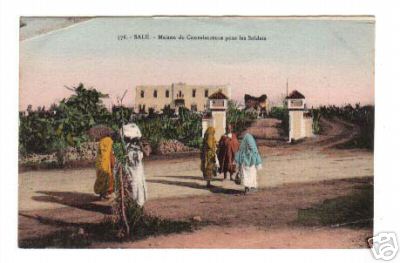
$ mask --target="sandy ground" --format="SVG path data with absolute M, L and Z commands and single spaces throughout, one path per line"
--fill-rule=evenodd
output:
M 315 248 L 320 249 L 333 248 L 337 249 L 354 248 L 366 248 L 365 237 L 372 235 L 369 230 L 338 229 L 324 228 L 300 228 L 262 229 L 254 227 L 242 227 L 234 228 L 218 227 L 212 226 L 192 233 L 174 234 L 148 238 L 148 239 L 135 242 L 117 243 L 96 243 L 92 247 L 101 248 L 218 248 L 257 249 L 276 249 L 302 248 L 307 249 Z
M 316 181 L 321 180 L 373 176 L 373 154 L 361 152 L 344 156 L 323 153 L 316 151 L 307 151 L 294 154 L 263 157 L 263 169 L 259 172 L 258 183 L 261 188 L 278 186 L 287 183 Z M 95 169 L 84 169 L 80 170 L 65 170 L 33 171 L 21 173 L 19 182 L 20 186 L 19 197 L 20 211 L 63 207 L 59 204 L 45 201 L 46 192 L 66 192 L 86 194 L 93 194 L 93 184 L 95 180 Z M 182 160 L 150 161 L 144 164 L 150 199 L 180 196 L 205 195 L 211 193 L 204 186 L 200 169 L 200 161 L 196 159 L 186 159 Z M 218 176 L 213 184 L 218 187 L 226 189 L 243 189 L 228 180 L 222 181 L 222 176 Z
M 367 227 L 361 228 L 354 228 L 352 219 L 347 222 L 340 222 L 343 226 L 322 223 L 318 220 L 305 221 L 299 220 L 299 214 L 321 206 L 328 200 L 335 200 L 339 198 L 352 199 L 355 192 L 372 183 L 372 177 L 287 184 L 283 186 L 268 188 L 245 196 L 239 191 L 217 189 L 212 194 L 187 197 L 175 197 L 151 200 L 146 203 L 144 208 L 146 214 L 175 222 L 192 222 L 196 218 L 197 222 L 193 231 L 188 231 L 175 234 L 142 237 L 134 242 L 112 242 L 92 237 L 91 247 L 151 248 L 359 248 L 366 247 L 366 239 L 372 235 L 372 229 Z M 43 241 L 52 244 L 52 240 L 57 239 L 59 235 L 70 235 L 70 233 L 56 234 L 72 228 L 84 228 L 89 225 L 98 223 L 110 212 L 110 208 L 106 202 L 96 203 L 93 195 L 84 195 L 49 193 L 53 199 L 46 200 L 63 204 L 67 207 L 51 209 L 24 211 L 20 212 L 19 238 L 23 241 L 29 240 L 35 246 L 41 246 Z M 335 208 L 331 213 L 341 213 L 344 206 Z M 37 237 L 46 237 L 38 242 Z
M 254 248 L 277 247 L 364 247 L 364 240 L 371 230 L 333 229 L 325 227 L 309 228 L 288 225 L 289 220 L 294 221 L 298 210 L 337 196 L 348 193 L 342 186 L 335 184 L 327 190 L 322 183 L 317 183 L 318 187 L 313 189 L 307 187 L 321 181 L 349 178 L 373 177 L 373 152 L 358 150 L 337 150 L 334 146 L 351 138 L 357 131 L 357 127 L 338 121 L 322 121 L 326 132 L 319 136 L 294 145 L 276 139 L 277 131 L 272 128 L 270 139 L 263 128 L 271 124 L 260 120 L 250 129 L 257 138 L 263 158 L 263 170 L 259 171 L 258 181 L 260 189 L 265 189 L 245 200 L 254 203 L 234 206 L 227 210 L 215 204 L 223 202 L 217 198 L 226 198 L 225 202 L 234 204 L 242 201 L 241 187 L 228 180 L 223 181 L 220 175 L 213 183 L 214 187 L 210 190 L 205 188 L 199 167 L 201 162 L 196 158 L 189 158 L 169 160 L 154 160 L 145 162 L 145 169 L 150 199 L 146 206 L 146 211 L 158 216 L 175 220 L 188 220 L 198 214 L 213 225 L 191 233 L 177 234 L 154 237 L 132 243 L 105 244 L 97 242 L 96 247 L 108 246 L 127 247 L 250 247 Z M 93 193 L 93 185 L 95 178 L 95 169 L 75 169 L 73 170 L 48 170 L 23 172 L 19 174 L 19 209 L 20 213 L 19 234 L 20 239 L 29 238 L 59 230 L 58 223 L 71 224 L 99 221 L 109 210 L 108 203 L 100 202 Z M 232 219 L 244 214 L 249 216 L 250 220 L 245 224 L 238 224 Z M 58 221 L 57 224 L 36 220 L 38 216 Z M 248 207 L 252 206 L 250 215 L 236 207 Z M 269 222 L 270 229 L 257 222 Z M 285 204 L 288 209 L 282 209 L 282 201 L 291 203 Z M 295 184 L 296 194 L 289 191 Z M 352 182 L 346 187 L 351 189 Z M 203 242 L 212 239 L 212 243 Z

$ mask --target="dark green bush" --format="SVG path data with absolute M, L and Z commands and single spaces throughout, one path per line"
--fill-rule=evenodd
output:
M 287 108 L 285 107 L 272 107 L 269 114 L 269 117 L 274 118 L 281 120 L 281 126 L 285 133 L 285 134 L 289 134 L 289 113 Z
M 110 113 L 101 100 L 109 96 L 94 89 L 87 89 L 81 83 L 77 88 L 70 89 L 75 93 L 68 98 L 61 100 L 59 104 L 53 105 L 47 110 L 43 107 L 33 111 L 30 106 L 27 111 L 20 112 L 19 144 L 20 154 L 57 152 L 62 153 L 65 146 L 79 147 L 81 143 L 89 140 L 87 132 L 90 128 L 99 124 L 105 124 L 117 131 L 125 123 L 133 120 L 140 128 L 144 138 L 148 140 L 154 150 L 162 140 L 175 139 L 191 147 L 200 148 L 202 140 L 202 127 L 201 123 L 202 114 L 181 107 L 177 115 L 171 107 L 166 107 L 162 114 L 152 113 L 147 116 L 136 114 L 132 108 L 121 106 L 114 106 Z M 235 131 L 240 133 L 250 125 L 257 118 L 257 114 L 251 111 L 239 110 L 236 104 L 230 101 L 227 113 L 227 122 L 233 124 Z
M 233 101 L 229 101 L 228 103 L 227 116 L 227 124 L 232 124 L 234 132 L 239 134 L 242 132 L 254 122 L 257 118 L 257 112 L 252 110 L 242 110 L 238 108 L 237 104 Z
M 164 139 L 176 139 L 192 147 L 200 147 L 199 142 L 201 139 L 201 115 L 197 113 L 182 109 L 176 118 L 171 109 L 167 110 L 166 114 L 158 114 L 154 113 L 150 116 L 144 117 L 135 114 L 132 108 L 121 106 L 114 106 L 111 112 L 107 110 L 101 99 L 108 96 L 93 89 L 87 89 L 81 84 L 77 87 L 72 89 L 75 93 L 68 98 L 64 99 L 57 105 L 53 105 L 48 109 L 39 107 L 35 112 L 30 106 L 26 111 L 20 112 L 19 143 L 20 154 L 38 153 L 43 154 L 53 152 L 62 152 L 62 149 L 69 145 L 77 148 L 83 142 L 88 141 L 87 131 L 96 124 L 105 124 L 117 131 L 123 124 L 129 121 L 135 121 L 141 129 L 144 137 L 148 139 L 150 143 L 153 147 L 157 147 L 158 143 Z
M 77 87 L 72 89 L 75 93 L 68 98 L 61 100 L 58 105 L 53 105 L 47 110 L 43 107 L 33 111 L 29 105 L 27 112 L 20 112 L 19 144 L 25 153 L 44 153 L 55 152 L 59 150 L 61 146 L 67 145 L 79 147 L 81 143 L 88 140 L 86 133 L 93 126 L 100 123 L 107 123 L 112 117 L 103 104 L 101 99 L 108 96 L 101 93 L 94 89 L 87 89 L 81 84 Z
M 354 107 L 350 104 L 340 107 L 332 105 L 328 106 L 323 106 L 319 108 L 321 115 L 329 119 L 334 117 L 339 118 L 359 126 L 360 130 L 357 136 L 353 139 L 344 145 L 344 146 L 352 148 L 362 148 L 373 149 L 374 145 L 374 106 L 372 105 L 360 106 L 360 104 L 356 104 Z

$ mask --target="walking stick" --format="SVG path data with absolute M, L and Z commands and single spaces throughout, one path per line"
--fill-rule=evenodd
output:
M 126 215 L 125 206 L 125 194 L 123 178 L 122 171 L 122 167 L 119 167 L 118 174 L 119 172 L 120 185 L 120 189 L 122 217 L 126 230 L 126 234 L 129 235 L 130 231 L 130 229 Z M 123 127 L 125 123 L 124 122 L 124 115 L 122 105 L 123 98 L 124 98 L 127 92 L 127 90 L 126 89 L 122 97 L 122 98 L 119 99 L 122 122 L 122 129 L 121 140 L 123 148 L 124 155 L 126 158 L 127 154 L 127 151 L 126 144 L 124 140 L 124 134 Z
M 130 228 L 127 219 L 125 211 L 125 206 L 124 202 L 125 200 L 124 196 L 125 196 L 124 186 L 122 172 L 122 167 L 119 167 L 118 171 L 120 182 L 120 190 L 121 204 L 122 218 L 125 225 L 127 235 L 129 235 L 130 231 Z

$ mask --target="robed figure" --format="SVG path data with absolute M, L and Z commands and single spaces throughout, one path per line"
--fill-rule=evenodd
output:
M 226 133 L 220 138 L 218 146 L 218 158 L 220 166 L 219 173 L 224 173 L 224 178 L 226 180 L 228 172 L 230 175 L 230 179 L 233 180 L 233 174 L 236 172 L 235 155 L 239 148 L 239 142 L 235 133 L 232 132 L 232 126 L 228 125 L 226 129 Z

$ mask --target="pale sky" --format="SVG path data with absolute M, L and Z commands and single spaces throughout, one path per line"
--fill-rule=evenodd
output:
M 29 18 L 26 26 L 21 28 L 20 55 L 20 109 L 25 109 L 30 104 L 35 106 L 43 105 L 47 106 L 72 93 L 63 86 L 71 87 L 81 82 L 110 95 L 110 100 L 106 101 L 107 107 L 127 90 L 126 105 L 134 105 L 134 88 L 138 85 L 169 85 L 175 82 L 182 82 L 195 85 L 227 84 L 231 86 L 233 99 L 242 100 L 245 93 L 256 95 L 267 94 L 270 100 L 277 102 L 282 95 L 286 93 L 286 80 L 289 79 L 289 91 L 296 89 L 304 94 L 309 105 L 356 103 L 374 104 L 374 21 L 368 17 L 355 19 L 343 18 L 339 20 L 326 19 L 240 18 L 142 18 L 96 18 L 77 23 L 66 23 L 46 18 Z M 267 36 L 267 41 L 235 41 L 157 40 L 158 34 L 173 35 L 212 35 L 221 36 L 254 35 Z M 151 40 L 118 40 L 117 35 L 128 34 L 150 34 Z M 39 29 L 44 26 L 46 30 Z

